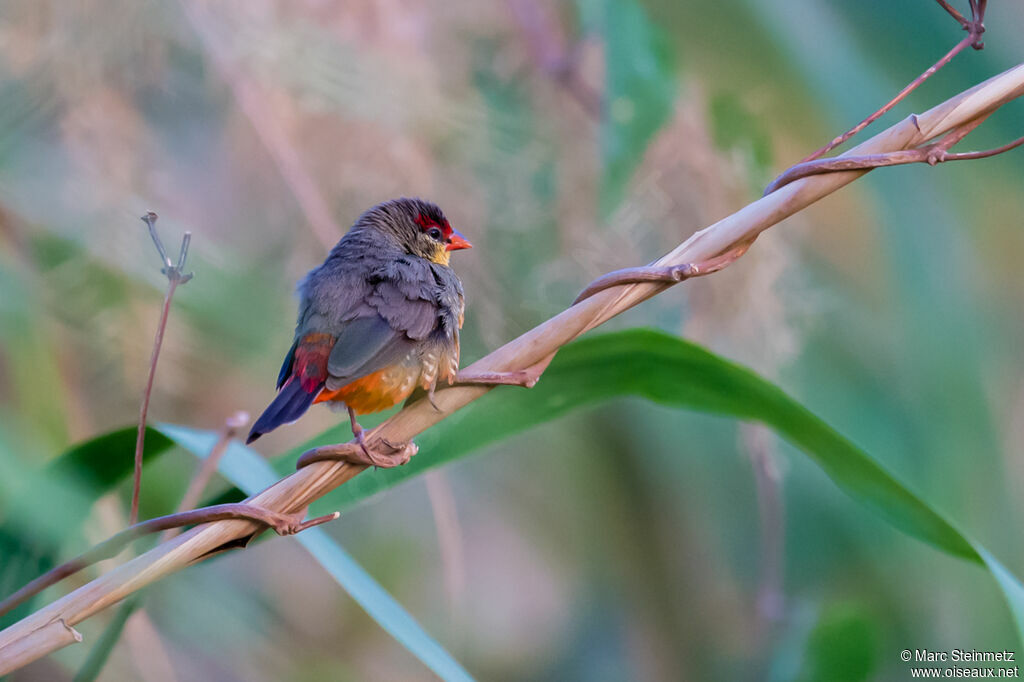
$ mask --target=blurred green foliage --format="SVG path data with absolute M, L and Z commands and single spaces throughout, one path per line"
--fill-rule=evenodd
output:
M 830 606 L 822 615 L 808 641 L 805 671 L 799 679 L 807 681 L 856 682 L 870 679 L 878 664 L 878 622 L 858 604 L 836 604 Z
M 715 95 L 710 102 L 710 118 L 714 142 L 717 148 L 724 151 L 735 151 L 743 155 L 745 163 L 749 168 L 755 191 L 767 184 L 773 161 L 771 139 L 758 117 L 746 108 L 741 98 L 734 93 L 725 92 Z
M 442 679 L 462 681 L 471 679 L 464 669 L 361 567 L 335 542 L 320 529 L 314 527 L 299 534 L 298 541 L 377 623 Z M 258 454 L 236 442 L 231 442 L 217 468 L 225 478 L 242 490 L 246 496 L 254 496 L 279 480 L 279 476 Z M 207 433 L 170 425 L 162 425 L 159 430 L 199 457 L 207 457 L 220 438 L 218 433 Z
M 605 69 L 600 136 L 602 171 L 600 202 L 602 216 L 607 218 L 620 205 L 626 189 L 651 140 L 670 116 L 676 96 L 675 66 L 671 46 L 659 28 L 652 23 L 642 6 L 631 0 L 579 0 L 580 16 L 583 32 L 600 36 L 605 52 Z
M 0 566 L 0 594 L 6 596 L 42 573 L 73 557 L 76 552 L 86 549 L 82 544 L 82 525 L 96 501 L 128 477 L 132 470 L 137 429 L 129 427 L 104 434 L 72 447 L 38 472 L 16 474 L 10 477 L 11 485 L 0 503 L 0 546 L 6 559 Z M 172 441 L 157 430 L 147 429 L 143 460 L 149 463 L 172 446 Z M 32 601 L 0 617 L 0 627 L 6 627 L 31 612 Z
M 763 180 L 864 117 L 960 39 L 961 29 L 934 3 L 723 0 L 717 3 L 610 0 L 553 3 L 346 3 L 170 4 L 93 0 L 75 4 L 10 0 L 0 5 L 0 542 L 0 576 L 26 575 L 116 531 L 124 521 L 125 486 L 91 506 L 89 493 L 47 467 L 62 451 L 134 420 L 164 284 L 138 216 L 152 208 L 168 244 L 192 229 L 194 281 L 177 293 L 151 411 L 154 419 L 212 430 L 236 409 L 261 410 L 291 336 L 294 282 L 321 259 L 330 239 L 311 229 L 310 195 L 319 195 L 339 234 L 365 207 L 391 196 L 420 193 L 436 200 L 478 247 L 454 260 L 469 295 L 463 354 L 468 362 L 561 308 L 595 274 L 646 262 L 757 196 Z M 734 422 L 628 398 L 606 407 L 581 412 L 485 446 L 492 455 L 445 467 L 463 553 L 439 542 L 430 499 L 416 481 L 380 495 L 327 529 L 459 662 L 482 679 L 902 679 L 904 647 L 1004 649 L 1019 647 L 1002 595 L 1020 588 L 1008 577 L 1000 590 L 973 567 L 908 539 L 840 493 L 818 466 L 779 441 L 770 445 L 784 506 L 782 603 L 774 619 L 755 605 L 764 575 L 762 521 L 748 447 Z M 685 336 L 757 371 L 877 460 L 1019 576 L 1024 574 L 1020 498 L 1024 444 L 1024 288 L 1018 268 L 1024 244 L 1024 153 L 979 162 L 878 171 L 769 233 L 734 268 L 660 296 L 612 323 L 620 327 L 647 325 Z M 185 679 L 424 679 L 429 672 L 360 611 L 316 564 L 281 540 L 195 567 L 147 593 L 146 612 L 160 636 L 116 645 L 100 679 L 131 679 L 165 656 Z M 991 2 L 985 51 L 964 53 L 878 125 L 918 112 L 1018 62 L 1024 7 Z M 175 448 L 147 467 L 144 498 L 149 514 L 170 511 L 195 463 Z M 1024 104 L 1017 101 L 972 134 L 964 148 L 993 146 L 1019 136 Z M 275 457 L 339 421 L 321 409 L 260 443 Z M 88 647 L 73 647 L 25 671 L 33 679 L 67 679 L 86 657 Z M 548 66 L 566 63 L 603 104 L 591 113 Z M 485 444 L 496 415 L 459 423 L 458 438 Z M 120 447 L 93 453 L 96 472 L 127 456 Z M 80 628 L 95 643 L 111 612 Z M 424 434 L 424 459 L 437 449 Z

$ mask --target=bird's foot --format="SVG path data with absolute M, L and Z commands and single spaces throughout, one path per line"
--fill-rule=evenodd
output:
M 367 463 L 368 466 L 372 465 L 376 467 L 382 466 L 379 460 L 375 459 L 367 445 L 365 435 L 365 431 L 357 421 L 355 411 L 351 406 L 347 406 L 352 432 L 357 444 L 363 456 L 361 463 Z
M 364 439 L 360 443 L 357 436 L 357 442 L 323 446 L 309 450 L 298 458 L 297 469 L 303 468 L 315 462 L 326 461 L 339 461 L 359 466 L 386 468 L 392 468 L 406 464 L 418 451 L 418 447 L 412 440 L 398 445 L 383 439 L 372 444 L 367 444 Z

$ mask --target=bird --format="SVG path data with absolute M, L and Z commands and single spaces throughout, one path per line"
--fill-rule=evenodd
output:
M 246 443 L 300 418 L 313 404 L 326 402 L 347 409 L 352 431 L 363 456 L 356 459 L 362 464 L 384 467 L 403 465 L 410 455 L 408 447 L 389 447 L 390 452 L 371 452 L 356 416 L 385 410 L 409 398 L 419 388 L 432 400 L 438 382 L 534 385 L 536 378 L 520 372 L 459 376 L 460 332 L 464 320 L 465 300 L 462 283 L 449 264 L 452 252 L 473 247 L 469 241 L 453 227 L 438 205 L 419 198 L 401 198 L 382 202 L 363 213 L 330 251 L 325 261 L 307 274 L 298 284 L 299 308 L 293 343 L 286 355 L 278 377 L 277 394 L 253 425 Z M 344 459 L 353 459 L 349 448 Z

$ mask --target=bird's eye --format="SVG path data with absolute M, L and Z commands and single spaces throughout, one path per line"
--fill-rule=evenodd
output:
M 442 237 L 442 233 L 440 229 L 435 226 L 427 231 L 428 236 L 435 240 L 440 241 Z

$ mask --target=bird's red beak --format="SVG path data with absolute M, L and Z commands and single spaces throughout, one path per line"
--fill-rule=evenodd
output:
M 472 244 L 462 235 L 458 231 L 453 229 L 451 236 L 448 240 L 446 251 L 451 251 L 472 248 Z

